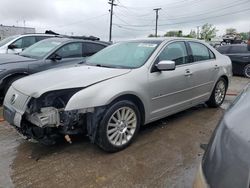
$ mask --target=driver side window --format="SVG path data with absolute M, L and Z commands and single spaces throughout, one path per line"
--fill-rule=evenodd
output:
M 19 49 L 23 49 L 28 47 L 34 44 L 35 42 L 36 44 L 36 40 L 35 37 L 31 36 L 27 36 L 29 37 L 23 37 L 19 39 L 13 43 L 11 44 L 15 45 L 15 47 Z
M 158 57 L 158 60 L 159 62 L 165 60 L 170 60 L 175 62 L 177 66 L 180 65 L 188 63 L 188 56 L 185 43 L 183 42 L 174 42 L 165 47 L 165 48 L 160 54 Z

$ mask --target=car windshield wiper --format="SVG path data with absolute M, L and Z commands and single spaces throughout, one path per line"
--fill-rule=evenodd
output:
M 96 64 L 95 66 L 109 68 L 116 68 L 113 66 L 100 64 Z

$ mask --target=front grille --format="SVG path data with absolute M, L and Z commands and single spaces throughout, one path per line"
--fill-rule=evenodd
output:
M 11 86 L 6 95 L 4 101 L 4 106 L 6 106 L 13 109 L 13 108 L 17 111 L 22 114 L 25 112 L 26 108 L 26 106 L 30 98 L 30 97 L 18 91 Z

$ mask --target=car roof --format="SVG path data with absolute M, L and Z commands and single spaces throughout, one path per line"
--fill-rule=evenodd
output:
M 87 42 L 92 43 L 101 44 L 106 46 L 110 44 L 108 42 L 100 41 L 96 41 L 88 40 L 78 39 L 63 37 L 53 37 L 52 38 L 44 39 L 48 41 L 48 40 L 52 41 L 56 41 L 66 44 L 64 43 L 75 42 Z
M 187 40 L 192 41 L 203 42 L 203 41 L 196 39 L 192 38 L 178 37 L 151 37 L 147 38 L 137 39 L 127 40 L 133 42 L 133 41 L 144 42 L 148 42 L 152 43 L 153 42 L 157 43 L 161 43 L 165 41 L 180 40 Z
M 18 37 L 25 36 L 57 36 L 52 34 L 38 33 L 26 33 L 24 34 L 17 35 Z

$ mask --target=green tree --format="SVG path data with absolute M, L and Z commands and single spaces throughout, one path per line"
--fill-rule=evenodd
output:
M 155 35 L 154 34 L 151 34 L 147 36 L 149 37 L 152 38 L 150 37 L 155 37 Z
M 237 33 L 237 30 L 234 28 L 227 28 L 226 30 L 226 34 Z
M 196 30 L 191 30 L 189 35 L 191 39 L 192 38 L 196 38 L 197 36 L 196 32 L 194 31 Z
M 181 30 L 177 31 L 173 30 L 174 31 L 169 31 L 165 33 L 167 34 L 164 34 L 164 37 L 182 37 L 182 31 Z
M 204 40 L 209 41 L 210 39 L 215 37 L 216 36 L 216 32 L 219 31 L 215 28 L 217 27 L 215 27 L 211 24 L 210 24 L 207 23 L 203 25 L 201 29 L 201 33 L 200 34 L 202 39 L 206 39 Z
M 247 40 L 249 35 L 249 33 L 247 32 L 241 32 L 240 35 L 242 38 L 242 40 Z

